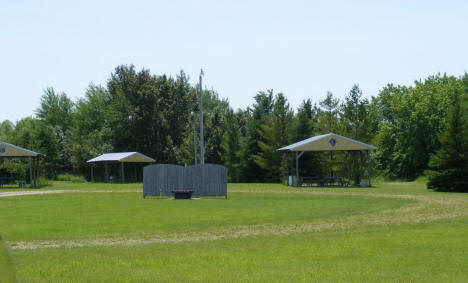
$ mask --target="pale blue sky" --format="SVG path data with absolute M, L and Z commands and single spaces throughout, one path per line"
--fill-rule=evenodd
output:
M 155 74 L 177 74 L 182 68 L 195 83 L 201 66 L 205 72 L 204 85 L 218 91 L 221 97 L 226 97 L 234 108 L 243 108 L 251 104 L 257 91 L 271 89 L 285 94 L 295 109 L 305 97 L 317 103 L 329 90 L 342 99 L 354 83 L 358 83 L 366 96 L 374 95 L 388 83 L 409 85 L 415 80 L 440 72 L 458 76 L 468 69 L 468 1 L 220 1 L 19 1 L 0 2 L 0 83 L 1 87 L 0 120 L 9 119 L 13 121 L 33 114 L 45 87 L 51 86 L 75 99 L 82 96 L 90 82 L 104 85 L 115 67 L 120 64 L 134 64 L 137 69 L 148 68 Z

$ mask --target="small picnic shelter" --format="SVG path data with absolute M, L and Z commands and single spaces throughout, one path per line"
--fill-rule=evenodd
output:
M 0 158 L 4 159 L 8 158 L 11 159 L 13 158 L 28 159 L 29 169 L 29 181 L 30 187 L 38 187 L 39 169 L 39 160 L 42 156 L 41 154 L 28 149 L 23 148 L 9 143 L 4 142 L 0 142 Z M 0 177 L 0 185 L 7 184 L 15 183 L 17 181 L 10 177 Z M 19 180 L 20 184 L 24 184 L 24 180 Z
M 125 168 L 124 163 L 154 163 L 156 160 L 152 158 L 138 152 L 120 152 L 118 153 L 109 153 L 103 154 L 99 156 L 89 160 L 86 162 L 91 164 L 91 181 L 94 181 L 94 174 L 93 163 L 104 163 L 105 169 L 105 182 L 116 181 L 121 182 L 125 182 Z M 109 175 L 109 170 L 108 163 L 120 163 L 120 180 L 110 180 Z
M 367 180 L 369 187 L 371 184 L 371 164 L 370 151 L 376 149 L 375 146 L 368 144 L 346 137 L 333 133 L 329 133 L 312 137 L 278 149 L 278 151 L 295 153 L 296 179 L 300 181 L 299 170 L 299 160 L 305 152 L 344 151 L 348 153 L 348 156 L 359 154 L 362 156 L 367 154 Z M 349 170 L 350 166 L 348 157 L 348 180 L 349 178 Z M 364 171 L 362 167 L 361 169 L 362 173 Z

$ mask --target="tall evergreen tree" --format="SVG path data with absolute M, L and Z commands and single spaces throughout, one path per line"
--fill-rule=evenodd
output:
M 325 99 L 321 100 L 319 104 L 322 109 L 320 111 L 318 127 L 319 127 L 319 131 L 323 134 L 337 131 L 338 127 L 338 115 L 339 111 L 338 107 L 339 103 L 339 99 L 335 98 L 333 94 L 329 91 L 328 91 Z
M 356 140 L 368 143 L 371 139 L 371 135 L 370 131 L 371 127 L 370 114 L 370 109 L 368 100 L 362 97 L 362 92 L 357 84 L 354 84 L 341 106 L 341 119 L 344 132 L 343 134 Z M 361 168 L 365 162 L 363 161 L 361 152 L 353 152 L 353 161 L 352 163 L 354 175 L 354 182 L 359 185 L 361 177 Z M 344 172 L 347 167 L 347 161 L 343 159 L 342 160 L 341 164 L 337 164 L 338 169 Z
M 258 154 L 261 150 L 259 144 L 260 142 L 264 141 L 259 131 L 266 122 L 268 116 L 271 115 L 273 107 L 273 90 L 269 90 L 266 92 L 259 92 L 255 97 L 255 102 L 252 109 L 248 109 L 249 117 L 246 124 L 246 134 L 241 144 L 241 170 L 244 181 L 251 182 L 260 182 L 265 180 L 266 171 L 255 162 L 254 156 Z
M 260 168 L 266 171 L 265 180 L 277 182 L 287 175 L 287 160 L 282 160 L 283 153 L 277 151 L 277 149 L 290 143 L 293 132 L 293 112 L 291 109 L 287 100 L 282 93 L 278 93 L 275 97 L 274 101 L 272 114 L 267 117 L 265 124 L 261 126 L 259 133 L 262 138 L 258 143 L 260 150 L 257 154 L 254 155 L 254 159 Z
M 317 118 L 317 109 L 312 107 L 312 101 L 309 99 L 303 101 L 298 110 L 295 119 L 295 124 L 292 142 L 297 142 L 311 137 L 317 134 L 315 126 L 315 121 Z M 300 157 L 299 176 L 323 176 L 323 154 L 319 152 L 307 152 Z M 291 168 L 295 168 L 294 161 L 295 160 L 293 155 L 289 154 L 289 160 L 291 163 Z M 291 170 L 290 174 L 296 173 Z
M 441 148 L 435 154 L 430 157 L 429 168 L 426 172 L 428 179 L 427 188 L 439 191 L 450 191 L 457 192 L 468 191 L 468 143 L 466 139 L 468 132 L 468 115 L 467 98 L 464 92 L 464 87 L 462 82 L 452 86 L 448 94 L 450 102 L 450 109 L 444 130 L 439 137 Z
M 51 135 L 55 140 L 54 144 L 57 146 L 57 151 L 60 161 L 55 163 L 56 167 L 52 172 L 71 172 L 72 168 L 71 164 L 72 152 L 71 130 L 75 106 L 72 100 L 64 93 L 58 93 L 52 88 L 47 88 L 41 98 L 41 105 L 36 111 L 36 115 L 41 123 L 41 131 L 50 131 L 50 134 L 41 135 L 45 138 Z
M 222 158 L 224 164 L 227 168 L 228 172 L 228 177 L 230 182 L 237 182 L 241 181 L 240 168 L 239 169 L 240 159 L 240 149 L 241 135 L 239 127 L 239 121 L 237 120 L 238 116 L 231 110 L 229 110 L 226 117 L 226 126 L 222 144 L 221 143 L 221 147 L 223 151 Z

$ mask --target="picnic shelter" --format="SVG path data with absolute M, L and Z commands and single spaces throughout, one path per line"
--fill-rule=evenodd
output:
M 109 153 L 103 154 L 99 156 L 89 160 L 86 162 L 91 164 L 91 181 L 94 181 L 94 163 L 104 163 L 105 169 L 105 182 L 125 182 L 125 163 L 134 163 L 132 164 L 141 163 L 154 163 L 156 160 L 152 158 L 138 152 L 120 152 L 116 153 Z M 117 164 L 120 163 L 120 175 L 117 179 L 113 176 L 110 176 L 109 171 L 109 164 Z M 136 181 L 137 170 L 134 165 L 135 171 L 135 175 L 134 180 Z M 131 178 L 127 178 L 127 182 L 133 179 Z
M 278 149 L 278 151 L 294 153 L 295 155 L 296 176 L 292 177 L 291 178 L 296 180 L 293 181 L 288 180 L 288 184 L 298 186 L 302 184 L 302 180 L 299 174 L 299 160 L 305 152 L 323 152 L 328 151 L 332 152 L 337 151 L 342 151 L 347 152 L 348 166 L 348 179 L 347 184 L 349 184 L 350 176 L 350 160 L 349 156 L 356 157 L 356 155 L 361 155 L 361 160 L 365 154 L 367 157 L 367 178 L 363 184 L 370 186 L 371 184 L 371 162 L 370 151 L 376 149 L 375 146 L 368 144 L 346 137 L 333 133 L 329 133 L 312 137 Z M 327 182 L 334 182 L 332 181 L 337 180 L 343 185 L 345 181 L 341 178 L 328 177 L 328 180 L 311 180 L 317 182 L 320 186 Z M 364 176 L 364 169 L 361 165 L 361 177 Z

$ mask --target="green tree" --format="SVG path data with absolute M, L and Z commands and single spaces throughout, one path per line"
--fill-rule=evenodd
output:
M 230 182 L 237 182 L 241 181 L 240 168 L 239 169 L 240 159 L 240 152 L 241 134 L 239 126 L 238 116 L 231 110 L 229 110 L 226 117 L 226 126 L 224 135 L 223 140 L 221 146 L 223 152 L 222 156 L 223 164 L 227 167 L 228 173 L 228 177 Z
M 50 87 L 46 89 L 41 97 L 41 105 L 36 111 L 36 115 L 41 124 L 41 131 L 39 136 L 46 140 L 38 140 L 41 142 L 50 142 L 49 139 L 51 135 L 54 140 L 54 146 L 56 151 L 55 155 L 59 156 L 59 161 L 56 161 L 53 175 L 47 174 L 54 177 L 56 172 L 72 172 L 72 164 L 71 162 L 72 152 L 71 130 L 73 117 L 75 106 L 71 99 L 64 93 L 58 93 L 52 88 Z M 49 162 L 49 167 L 53 164 Z
M 113 148 L 111 142 L 111 132 L 106 119 L 106 111 L 110 100 L 109 95 L 105 88 L 96 85 L 90 84 L 87 90 L 84 98 L 78 100 L 76 104 L 76 109 L 73 120 L 73 126 L 71 130 L 72 134 L 72 161 L 74 172 L 79 173 L 87 172 L 88 165 L 85 161 L 104 153 L 112 152 Z
M 334 94 L 328 91 L 325 99 L 321 100 L 319 103 L 320 107 L 318 115 L 318 128 L 321 133 L 327 133 L 334 132 L 338 130 L 338 116 L 339 110 L 338 106 L 340 101 L 332 95 Z
M 154 76 L 147 70 L 136 71 L 133 65 L 129 66 L 119 66 L 115 70 L 107 84 L 110 97 L 110 103 L 105 115 L 112 133 L 112 145 L 116 151 L 138 151 L 154 157 L 161 163 L 178 163 L 181 159 L 181 146 L 186 136 L 189 120 L 195 104 L 195 94 L 189 84 L 186 76 L 182 71 L 175 79 L 165 76 Z
M 369 143 L 372 137 L 371 131 L 371 122 L 369 101 L 362 97 L 362 92 L 356 83 L 345 98 L 343 103 L 341 106 L 341 121 L 344 135 L 365 143 Z M 365 165 L 363 159 L 358 157 L 363 157 L 361 153 L 353 152 L 352 157 L 352 169 L 354 173 L 354 181 L 357 185 L 362 177 L 360 168 Z M 337 160 L 339 162 L 334 166 L 343 172 L 348 165 L 346 159 L 342 158 Z
M 427 188 L 439 191 L 450 191 L 457 192 L 468 191 L 468 144 L 466 137 L 468 134 L 468 114 L 467 101 L 462 82 L 456 84 L 452 84 L 448 90 L 448 95 L 450 103 L 450 110 L 446 122 L 445 128 L 439 137 L 441 148 L 434 154 L 430 157 L 429 168 L 426 172 L 428 179 Z
M 287 175 L 287 160 L 283 159 L 283 153 L 276 150 L 290 143 L 293 133 L 293 129 L 292 127 L 294 114 L 285 97 L 282 93 L 278 93 L 275 97 L 273 104 L 273 112 L 266 118 L 266 123 L 261 126 L 259 133 L 262 138 L 258 143 L 260 150 L 254 157 L 255 161 L 259 167 L 266 171 L 265 180 L 270 181 L 277 182 Z
M 261 91 L 254 97 L 255 101 L 252 107 L 247 109 L 247 121 L 245 127 L 245 135 L 242 140 L 240 153 L 242 162 L 241 163 L 241 174 L 243 177 L 243 181 L 250 182 L 260 182 L 265 180 L 266 170 L 259 166 L 254 157 L 256 155 L 261 151 L 259 143 L 264 141 L 259 131 L 266 122 L 268 116 L 271 115 L 273 108 L 273 90 L 269 90 L 265 92 Z
M 36 115 L 39 120 L 44 121 L 48 125 L 54 127 L 59 127 L 63 132 L 70 128 L 72 122 L 72 118 L 74 110 L 74 104 L 68 96 L 64 93 L 58 93 L 51 87 L 49 87 L 44 90 L 44 94 L 40 98 L 41 103 L 40 107 L 36 111 Z
M 312 101 L 309 99 L 303 101 L 299 108 L 295 117 L 295 124 L 292 142 L 298 142 L 311 137 L 317 134 L 316 126 L 317 114 L 317 107 L 312 107 Z M 323 154 L 319 152 L 307 152 L 300 158 L 299 175 L 302 176 L 323 176 Z M 294 162 L 295 158 L 292 154 L 289 154 L 289 162 L 291 162 L 291 168 L 295 168 Z M 292 170 L 289 174 L 293 174 Z M 328 99 L 333 100 L 333 97 Z M 326 121 L 331 122 L 331 119 Z
M 15 128 L 14 124 L 8 120 L 4 120 L 1 124 L 0 122 L 0 141 L 8 141 L 9 136 L 14 132 L 14 128 Z
M 422 174 L 428 165 L 430 155 L 437 151 L 440 147 L 440 143 L 437 137 L 442 128 L 442 120 L 446 117 L 449 106 L 447 92 L 453 85 L 459 83 L 457 78 L 437 75 L 415 83 L 415 87 L 395 87 L 390 85 L 384 88 L 374 102 L 377 115 L 380 121 L 377 132 L 376 139 L 378 149 L 376 153 L 378 167 L 386 174 L 397 178 L 413 179 Z

